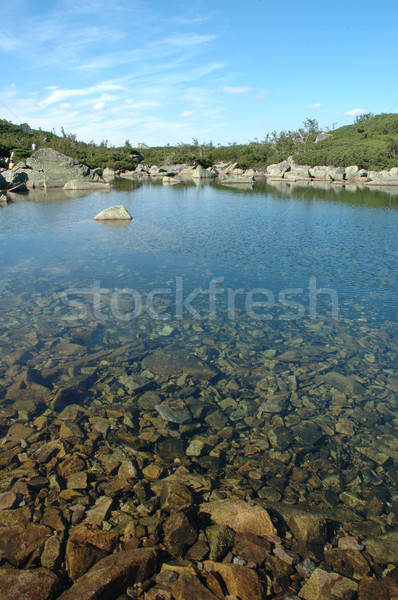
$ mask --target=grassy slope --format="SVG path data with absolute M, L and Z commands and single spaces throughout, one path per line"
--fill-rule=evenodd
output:
M 331 165 L 344 167 L 356 164 L 361 168 L 377 170 L 398 166 L 398 114 L 380 114 L 365 122 L 342 127 L 332 132 L 333 136 L 315 145 L 311 145 L 309 150 L 294 156 L 299 164 L 319 165 Z

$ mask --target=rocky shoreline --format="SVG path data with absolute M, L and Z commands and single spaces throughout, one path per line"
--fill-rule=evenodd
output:
M 208 181 L 215 180 L 224 185 L 254 185 L 257 180 L 266 180 L 270 183 L 276 182 L 305 184 L 312 183 L 317 184 L 321 183 L 342 186 L 357 186 L 398 187 L 398 167 L 381 171 L 366 171 L 355 165 L 344 167 L 320 166 L 312 167 L 304 165 L 297 165 L 291 157 L 281 163 L 273 164 L 261 170 L 243 168 L 237 163 L 221 163 L 209 168 L 204 168 L 200 165 L 191 166 L 185 165 L 140 165 L 133 171 L 118 171 L 108 168 L 91 170 L 86 166 L 50 148 L 45 148 L 36 152 L 28 159 L 19 163 L 10 170 L 0 168 L 0 190 L 22 192 L 32 189 L 43 189 L 62 188 L 67 191 L 88 190 L 111 190 L 111 183 L 115 178 L 139 179 L 152 178 L 161 179 L 165 185 L 177 184 L 186 181 Z
M 179 183 L 187 179 L 199 181 L 216 180 L 223 184 L 248 184 L 254 185 L 257 180 L 265 179 L 270 182 L 301 183 L 326 183 L 338 185 L 377 186 L 398 186 L 398 166 L 387 171 L 366 171 L 354 165 L 343 168 L 339 167 L 323 166 L 310 167 L 303 165 L 297 165 L 290 156 L 289 159 L 280 163 L 269 165 L 265 170 L 244 169 L 237 163 L 222 163 L 206 169 L 199 165 L 190 167 L 186 165 L 152 166 L 139 165 L 135 171 L 115 173 L 113 175 L 128 178 L 162 177 L 164 184 Z

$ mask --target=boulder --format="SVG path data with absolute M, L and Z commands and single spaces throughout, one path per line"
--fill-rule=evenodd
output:
M 333 137 L 333 135 L 329 133 L 323 132 L 322 132 L 317 135 L 317 136 L 314 143 L 318 143 L 326 139 Z
M 50 148 L 43 148 L 34 153 L 31 157 L 26 160 L 27 167 L 30 167 L 34 174 L 30 173 L 28 168 L 25 172 L 28 174 L 28 178 L 37 181 L 41 180 L 43 183 L 43 187 L 63 187 L 69 181 L 73 179 L 90 178 L 90 168 L 67 156 Z
M 282 161 L 281 163 L 273 164 L 267 166 L 266 175 L 270 177 L 283 177 L 285 173 L 289 171 L 291 167 L 291 166 L 288 161 Z
M 301 165 L 291 164 L 291 168 L 290 171 L 285 172 L 284 176 L 284 179 L 292 180 L 301 179 L 306 179 L 310 178 L 310 176 L 309 171 L 310 167 L 306 165 Z
M 345 172 L 344 168 L 340 167 L 327 167 L 327 175 L 334 181 L 343 181 Z
M 109 180 L 115 179 L 116 175 L 116 174 L 115 170 L 109 167 L 107 167 L 103 170 L 102 175 L 102 176 L 104 180 L 111 179 Z
M 384 185 L 398 185 L 398 175 L 394 169 L 392 174 L 391 171 L 384 170 L 379 172 L 375 171 L 369 171 L 368 176 L 371 184 Z
M 357 165 L 353 165 L 345 168 L 345 179 L 351 179 L 355 178 L 355 180 L 358 176 L 359 168 Z
M 43 148 L 34 153 L 25 163 L 21 162 L 13 169 L 2 174 L 7 183 L 12 186 L 25 184 L 28 189 L 37 188 L 59 188 L 64 187 L 66 183 L 75 180 L 80 182 L 97 181 L 101 181 L 98 170 L 90 171 L 90 168 L 65 155 L 50 148 Z M 87 189 L 87 187 L 81 187 L 81 182 L 80 187 L 68 189 Z
M 328 167 L 324 166 L 314 166 L 316 167 L 311 167 L 309 168 L 309 172 L 310 176 L 316 179 L 321 180 L 326 180 L 330 182 L 331 178 L 328 174 Z
M 217 170 L 212 167 L 207 169 L 205 169 L 200 165 L 198 165 L 192 172 L 191 176 L 195 179 L 210 179 L 216 177 L 217 177 L 218 173 Z
M 118 220 L 132 220 L 132 217 L 125 207 L 121 205 L 110 207 L 102 211 L 95 216 L 93 220 L 101 221 Z

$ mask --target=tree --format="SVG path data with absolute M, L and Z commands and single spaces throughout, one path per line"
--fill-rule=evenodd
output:
M 375 116 L 373 113 L 369 112 L 367 113 L 361 114 L 356 116 L 354 122 L 356 124 L 361 124 L 366 122 L 373 118 Z

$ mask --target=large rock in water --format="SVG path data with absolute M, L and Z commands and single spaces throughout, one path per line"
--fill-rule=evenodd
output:
M 101 221 L 118 220 L 132 220 L 132 217 L 125 207 L 122 205 L 118 205 L 116 206 L 110 207 L 102 211 L 95 216 L 93 220 Z
M 27 187 L 43 187 L 47 188 L 58 187 L 62 187 L 69 181 L 76 179 L 83 180 L 81 179 L 93 180 L 89 167 L 65 155 L 50 148 L 43 148 L 34 153 L 31 157 L 26 160 L 27 169 L 22 169 L 26 173 L 28 177 Z

